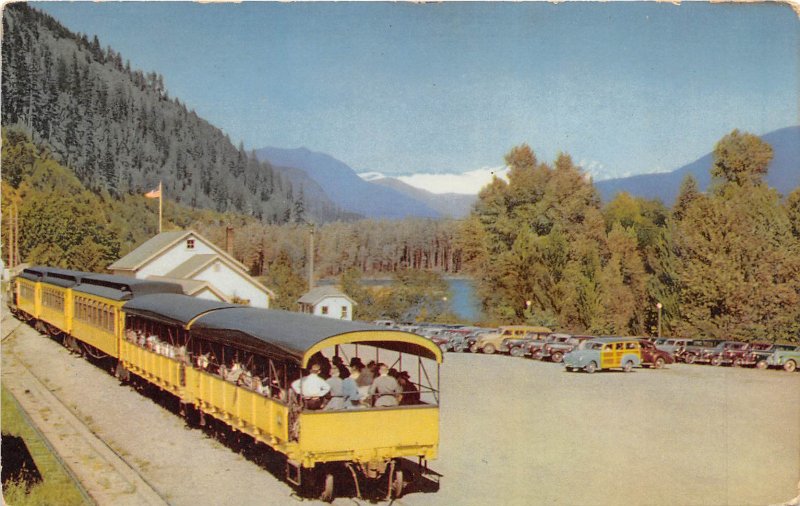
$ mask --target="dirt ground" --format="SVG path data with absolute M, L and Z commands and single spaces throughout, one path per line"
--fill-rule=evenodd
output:
M 438 493 L 410 493 L 395 504 L 644 505 L 769 505 L 797 496 L 797 481 L 800 477 L 800 373 L 677 365 L 658 371 L 568 373 L 559 365 L 509 357 L 447 353 L 441 373 L 440 457 L 430 465 L 443 476 Z M 298 503 L 290 487 L 259 466 L 195 430 L 187 430 L 181 419 L 115 380 L 112 376 L 24 326 L 2 344 L 2 354 L 12 353 L 24 361 L 93 432 L 121 455 L 168 503 L 176 505 L 230 504 L 251 505 Z M 335 504 L 353 504 L 351 499 L 339 498 Z

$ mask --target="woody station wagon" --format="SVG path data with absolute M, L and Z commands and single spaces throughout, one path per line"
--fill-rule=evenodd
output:
M 599 369 L 608 369 L 619 368 L 628 373 L 635 367 L 641 366 L 642 360 L 639 340 L 626 338 L 597 338 L 585 342 L 581 347 L 564 355 L 563 360 L 567 371 L 574 371 L 582 369 L 591 374 Z

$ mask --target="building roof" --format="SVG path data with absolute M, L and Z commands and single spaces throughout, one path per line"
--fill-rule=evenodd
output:
M 152 275 L 147 277 L 148 280 L 168 282 L 180 285 L 186 295 L 193 296 L 205 289 L 207 289 L 223 301 L 230 302 L 228 296 L 221 292 L 207 281 L 182 278 L 176 278 L 165 276 L 158 276 Z
M 107 269 L 114 270 L 135 270 L 144 264 L 170 246 L 192 232 L 182 230 L 178 231 L 163 232 L 149 239 L 126 255 L 110 265 Z
M 166 277 L 177 278 L 188 278 L 220 256 L 215 254 L 196 254 L 165 275 Z
M 328 297 L 341 297 L 345 298 L 353 304 L 357 304 L 355 301 L 335 286 L 330 285 L 316 287 L 314 288 L 302 296 L 298 301 L 299 303 L 304 304 L 316 305 L 324 299 Z

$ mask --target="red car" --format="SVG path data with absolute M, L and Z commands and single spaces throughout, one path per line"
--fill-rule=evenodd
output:
M 668 352 L 660 349 L 649 339 L 639 339 L 641 350 L 642 365 L 646 367 L 651 367 L 658 369 L 662 368 L 666 364 L 671 364 L 675 362 L 674 356 Z

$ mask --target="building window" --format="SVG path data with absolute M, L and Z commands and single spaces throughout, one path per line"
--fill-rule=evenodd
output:
M 327 315 L 329 311 L 327 310 L 329 310 L 328 306 L 322 306 L 321 309 L 321 314 L 323 315 Z
M 342 306 L 341 311 L 341 317 L 342 319 L 346 319 L 348 316 L 348 310 L 347 306 Z
M 187 239 L 186 244 L 186 248 L 190 250 L 194 249 L 195 244 L 195 240 L 193 239 Z

